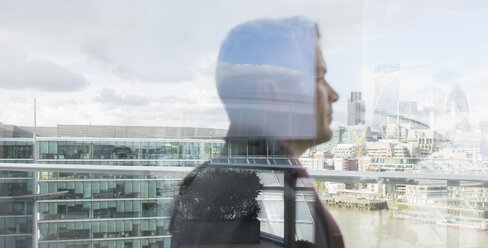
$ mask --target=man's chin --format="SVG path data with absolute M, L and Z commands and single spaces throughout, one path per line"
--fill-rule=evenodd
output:
M 328 128 L 318 135 L 316 139 L 316 143 L 317 145 L 320 144 L 327 142 L 331 140 L 333 136 L 333 133 L 331 129 L 329 128 Z

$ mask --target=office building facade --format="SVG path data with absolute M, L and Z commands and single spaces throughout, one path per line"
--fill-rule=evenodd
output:
M 277 147 L 272 143 L 259 147 L 248 144 L 246 140 L 231 142 L 226 145 L 220 130 L 193 130 L 183 128 L 174 132 L 158 128 L 149 131 L 145 128 L 123 127 L 58 126 L 58 130 L 49 130 L 48 134 L 63 136 L 27 138 L 34 129 L 22 128 L 22 132 L 9 132 L 0 141 L 0 158 L 2 163 L 30 163 L 55 165 L 59 167 L 114 166 L 134 167 L 134 173 L 115 173 L 79 172 L 71 173 L 56 171 L 23 172 L 17 171 L 0 171 L 0 247 L 80 248 L 141 247 L 171 247 L 170 225 L 172 200 L 176 193 L 180 182 L 193 167 L 212 159 L 230 163 L 269 164 L 298 164 L 298 160 L 278 155 Z M 283 213 L 278 210 L 283 208 L 283 194 L 278 192 L 263 192 L 257 199 L 262 209 L 259 215 L 261 231 L 283 237 Z M 313 240 L 313 221 L 311 215 L 300 214 L 297 229 L 298 238 Z M 257 173 L 265 186 L 280 186 L 283 182 L 283 173 L 276 171 L 261 171 Z M 302 213 L 310 213 L 314 197 L 307 194 L 298 194 L 297 209 Z M 138 169 L 146 166 L 170 168 L 164 171 L 155 173 L 138 173 Z M 107 137 L 79 137 L 90 136 L 94 129 L 101 129 Z M 166 132 L 166 137 L 161 137 L 162 132 Z M 188 168 L 183 171 L 175 168 Z
M 347 124 L 350 125 L 364 125 L 365 123 L 365 103 L 362 99 L 361 94 L 361 92 L 351 92 L 351 96 L 348 100 L 348 120 Z
M 186 173 L 182 172 L 167 172 L 154 175 L 123 174 L 115 175 L 91 173 L 35 172 L 1 171 L 0 190 L 0 247 L 169 247 L 170 241 L 169 225 L 170 217 L 169 209 L 178 184 Z M 44 137 L 28 138 L 33 132 L 32 128 L 16 127 L 10 128 L 11 132 L 3 132 L 0 141 L 0 159 L 2 163 L 28 163 L 47 164 L 79 165 L 81 169 L 84 165 L 117 166 L 144 166 L 193 167 L 220 154 L 224 145 L 221 130 L 181 128 L 156 128 L 101 126 L 65 126 L 55 128 L 40 128 L 38 135 L 60 135 L 64 137 Z M 101 138 L 100 133 L 109 137 Z

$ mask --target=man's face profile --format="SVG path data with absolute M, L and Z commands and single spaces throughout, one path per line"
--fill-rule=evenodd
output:
M 316 134 L 317 134 L 315 142 L 318 144 L 331 140 L 333 134 L 330 128 L 330 124 L 332 120 L 332 103 L 337 101 L 339 99 L 339 95 L 332 88 L 327 82 L 324 77 L 326 73 L 326 65 L 323 57 L 321 48 L 319 44 L 316 44 L 316 130 Z

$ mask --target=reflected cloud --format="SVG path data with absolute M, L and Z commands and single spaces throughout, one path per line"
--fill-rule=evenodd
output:
M 216 72 L 216 78 L 219 95 L 226 108 L 231 124 L 228 136 L 233 137 L 245 137 L 252 136 L 286 138 L 308 138 L 315 137 L 315 48 L 316 34 L 314 24 L 299 17 L 277 20 L 262 19 L 248 22 L 237 27 L 232 30 L 222 44 Z

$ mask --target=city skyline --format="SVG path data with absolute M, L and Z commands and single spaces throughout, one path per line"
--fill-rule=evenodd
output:
M 81 2 L 0 0 L 0 207 L 0 247 L 43 248 L 175 247 L 181 241 L 218 234 L 238 245 L 237 238 L 279 247 L 335 245 L 339 238 L 349 247 L 482 246 L 488 244 L 488 105 L 486 100 L 488 75 L 488 27 L 488 3 L 480 0 L 384 0 L 330 0 L 166 1 L 135 2 L 86 0 Z M 205 234 L 200 233 L 185 227 L 203 227 Z M 241 228 L 252 223 L 253 231 Z
M 12 246 L 29 247 L 31 240 L 41 248 L 46 248 L 53 244 L 69 246 L 102 247 L 120 246 L 145 247 L 149 246 L 166 247 L 170 244 L 169 217 L 172 196 L 184 174 L 205 161 L 255 165 L 301 165 L 310 171 L 322 203 L 331 208 L 346 208 L 346 214 L 352 214 L 350 207 L 363 209 L 370 213 L 380 211 L 406 225 L 420 215 L 432 228 L 442 230 L 448 225 L 487 231 L 488 190 L 478 184 L 449 186 L 452 180 L 487 180 L 483 177 L 488 171 L 487 150 L 473 150 L 471 145 L 478 141 L 469 136 L 461 137 L 462 144 L 456 149 L 445 148 L 446 140 L 433 130 L 394 125 L 386 125 L 386 138 L 376 136 L 367 128 L 361 150 L 355 135 L 364 130 L 366 125 L 332 126 L 334 136 L 332 140 L 305 153 L 300 157 L 277 155 L 278 146 L 271 142 L 258 149 L 243 138 L 225 139 L 225 130 L 196 128 L 71 125 L 60 125 L 39 130 L 40 137 L 34 140 L 30 128 L 0 125 L 0 131 L 5 127 L 12 132 L 0 132 L 0 161 L 3 168 L 41 168 L 54 171 L 38 173 L 3 171 L 4 186 L 0 187 L 6 209 L 0 227 L 0 243 Z M 277 192 L 263 192 L 257 199 L 265 211 L 258 216 L 262 232 L 283 236 L 283 218 L 276 214 L 280 209 Z M 314 240 L 309 227 L 312 223 L 302 221 L 310 211 L 310 197 L 299 195 L 297 202 L 297 212 L 300 219 L 300 228 L 296 230 L 298 238 Z M 281 184 L 283 173 L 267 170 L 257 173 L 263 182 L 274 187 Z M 357 179 L 342 177 L 341 181 L 323 179 L 340 176 L 343 171 L 351 176 L 365 179 L 369 183 L 357 184 Z M 443 175 L 448 180 L 447 184 L 414 180 L 424 177 L 444 180 Z M 28 201 L 33 194 L 40 199 L 32 207 Z M 9 202 L 10 197 L 20 197 L 17 205 Z M 378 228 L 387 228 L 387 223 L 377 223 Z M 397 178 L 391 182 L 377 177 Z M 102 175 L 108 171 L 116 171 L 122 174 L 113 173 Z M 433 241 L 428 239 L 421 239 L 420 243 Z M 406 239 L 395 237 L 397 243 Z M 486 235 L 480 232 L 479 236 L 482 240 Z M 379 235 L 378 240 L 389 240 Z M 372 176 L 377 183 L 367 178 Z M 407 181 L 398 180 L 403 176 Z M 35 227 L 33 235 L 30 227 Z M 13 232 L 17 236 L 9 237 Z

